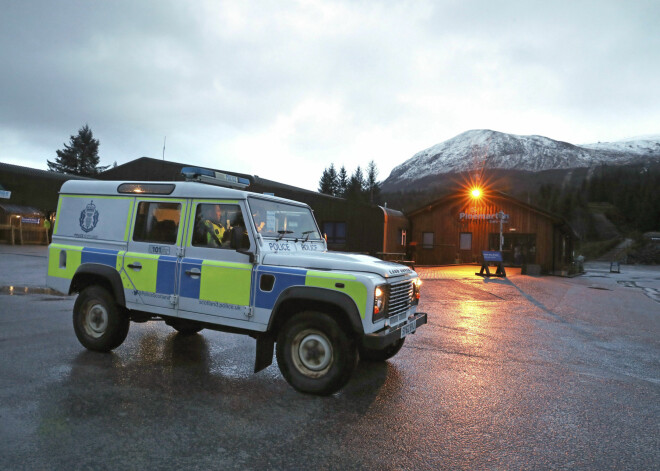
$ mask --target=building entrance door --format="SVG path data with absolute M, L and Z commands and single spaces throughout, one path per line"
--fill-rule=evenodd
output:
M 504 263 L 510 266 L 521 266 L 525 264 L 532 264 L 536 263 L 536 234 L 506 233 L 503 236 L 503 242 L 502 251 Z M 489 236 L 489 250 L 499 250 L 499 233 L 491 233 Z

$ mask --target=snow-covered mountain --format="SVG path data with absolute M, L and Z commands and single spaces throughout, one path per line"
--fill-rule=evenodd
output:
M 582 147 L 592 150 L 604 152 L 607 154 L 616 153 L 645 156 L 656 155 L 660 155 L 660 135 L 649 135 L 631 138 L 613 142 L 595 143 L 582 145 Z
M 576 145 L 536 135 L 526 136 L 507 134 L 489 130 L 471 130 L 420 152 L 392 170 L 391 174 L 383 183 L 383 192 L 403 189 L 423 180 L 428 182 L 431 177 L 449 174 L 455 174 L 485 169 L 497 169 L 528 172 L 540 172 L 548 170 L 563 170 L 595 167 L 602 164 L 613 165 L 626 165 L 651 162 L 660 163 L 660 136 L 645 136 L 631 140 L 583 145 Z

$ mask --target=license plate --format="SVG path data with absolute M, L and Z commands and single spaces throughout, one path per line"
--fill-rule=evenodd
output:
M 411 333 L 414 333 L 416 329 L 416 321 L 413 320 L 401 328 L 401 338 L 407 337 L 406 336 Z

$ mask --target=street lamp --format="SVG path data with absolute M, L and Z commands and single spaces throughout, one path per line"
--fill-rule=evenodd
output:
M 473 188 L 470 193 L 472 197 L 472 198 L 477 199 L 482 195 L 482 193 L 481 189 L 477 188 Z

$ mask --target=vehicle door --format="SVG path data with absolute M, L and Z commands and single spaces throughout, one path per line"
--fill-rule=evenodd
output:
M 128 243 L 128 249 L 123 258 L 122 278 L 125 286 L 129 285 L 132 292 L 127 294 L 127 301 L 141 304 L 166 308 L 174 308 L 176 304 L 176 286 L 178 270 L 178 255 L 184 236 L 184 226 L 182 222 L 187 208 L 186 199 L 152 198 L 137 198 L 131 234 Z
M 179 275 L 179 310 L 191 313 L 198 313 L 238 320 L 249 320 L 251 315 L 250 303 L 253 265 L 249 254 L 240 252 L 254 251 L 255 243 L 251 232 L 246 225 L 246 205 L 244 201 L 228 200 L 193 200 L 190 207 L 185 247 L 185 256 L 182 260 Z

